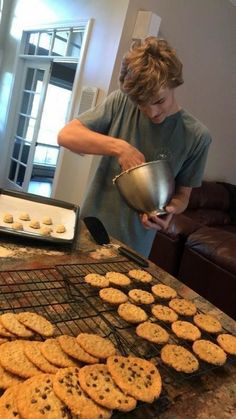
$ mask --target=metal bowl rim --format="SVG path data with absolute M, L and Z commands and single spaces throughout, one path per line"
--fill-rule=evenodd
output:
M 118 178 L 119 178 L 123 175 L 128 173 L 138 168 L 143 167 L 148 165 L 152 165 L 159 162 L 168 162 L 169 164 L 169 160 L 167 159 L 161 159 L 153 161 L 143 163 L 139 165 L 133 167 L 122 172 L 118 175 L 115 176 L 112 181 L 114 183 L 116 182 Z

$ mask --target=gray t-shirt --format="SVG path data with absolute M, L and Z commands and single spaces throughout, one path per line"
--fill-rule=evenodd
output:
M 165 119 L 161 124 L 155 124 L 141 112 L 135 104 L 124 94 L 119 89 L 109 95 L 103 103 L 79 116 L 79 121 L 91 130 L 125 140 L 137 148 L 144 154 L 146 161 L 154 161 L 164 154 L 168 156 L 175 178 L 176 186 L 200 187 L 206 161 L 208 149 L 211 139 L 210 135 L 206 127 L 185 110 L 181 110 Z M 140 222 L 138 214 L 125 203 L 112 181 L 121 171 L 117 158 L 108 156 L 103 156 L 96 172 L 81 210 L 81 217 L 88 216 L 96 216 L 103 222 L 110 235 L 132 248 L 146 257 L 149 255 L 156 231 L 145 229 Z

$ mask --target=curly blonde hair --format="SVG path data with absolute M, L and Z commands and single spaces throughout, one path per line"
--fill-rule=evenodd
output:
M 139 104 L 149 103 L 157 97 L 158 93 L 161 88 L 175 88 L 183 83 L 182 68 L 182 64 L 175 51 L 165 40 L 155 37 L 148 37 L 147 39 L 135 41 L 132 45 L 130 49 L 123 58 L 121 68 L 119 79 L 120 85 L 120 89 L 129 96 L 131 100 Z

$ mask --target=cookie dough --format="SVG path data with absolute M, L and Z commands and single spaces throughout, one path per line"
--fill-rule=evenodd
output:
M 47 226 L 43 226 L 40 230 L 40 234 L 43 236 L 50 236 L 52 232 L 53 231 L 51 227 Z
M 34 229 L 40 229 L 40 224 L 38 220 L 34 219 L 33 218 L 29 224 L 29 228 L 30 227 Z
M 21 214 L 20 212 L 19 218 L 20 220 L 25 221 L 30 221 L 30 217 L 28 213 L 26 212 L 22 212 Z
M 13 215 L 9 213 L 5 213 L 3 216 L 3 221 L 6 223 L 13 223 Z
M 23 229 L 23 224 L 20 222 L 14 222 L 12 225 L 12 227 L 13 229 L 22 231 Z
M 60 224 L 56 226 L 56 233 L 65 233 L 66 229 L 66 227 L 62 224 Z
M 42 223 L 46 225 L 52 225 L 53 223 L 51 217 L 47 216 L 44 216 L 42 220 Z

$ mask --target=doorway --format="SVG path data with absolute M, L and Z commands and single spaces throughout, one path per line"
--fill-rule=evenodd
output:
M 26 65 L 25 72 L 25 83 L 22 93 L 19 121 L 16 130 L 14 144 L 8 176 L 9 180 L 14 184 L 15 189 L 49 197 L 51 197 L 52 185 L 59 153 L 59 147 L 57 144 L 57 135 L 59 130 L 66 122 L 77 65 L 74 63 L 51 62 L 46 64 L 33 67 L 30 65 Z
M 59 155 L 59 147 L 57 143 L 57 136 L 59 131 L 72 116 L 72 112 L 74 96 L 73 92 L 77 89 L 80 67 L 88 41 L 88 37 L 91 26 L 91 20 L 76 27 L 70 27 L 58 26 L 54 28 L 29 31 L 23 31 L 12 98 L 9 115 L 8 130 L 9 152 L 6 164 L 6 176 L 4 188 L 51 197 L 54 177 Z
M 66 123 L 76 71 L 76 63 L 63 63 L 53 62 L 51 66 L 51 71 L 44 104 L 41 122 L 34 153 L 32 171 L 27 190 L 28 192 L 49 197 L 51 196 L 53 181 L 59 153 L 59 147 L 57 144 L 57 135 L 61 127 Z

